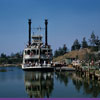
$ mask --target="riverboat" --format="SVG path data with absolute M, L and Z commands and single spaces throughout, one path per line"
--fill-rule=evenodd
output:
M 22 69 L 25 70 L 33 70 L 40 71 L 38 70 L 47 71 L 53 71 L 54 69 L 52 66 L 52 58 L 53 58 L 52 54 L 52 50 L 50 45 L 48 45 L 47 36 L 47 27 L 48 21 L 46 18 L 45 23 L 45 29 L 44 27 L 45 31 L 45 44 L 43 44 L 42 37 L 43 39 L 42 35 L 35 35 L 35 34 L 31 36 L 31 28 L 32 30 L 31 25 L 31 19 L 29 19 L 29 41 L 27 46 L 24 50 L 23 55 L 23 60 Z M 40 29 L 42 28 L 37 28 Z M 32 38 L 32 42 L 31 40 Z

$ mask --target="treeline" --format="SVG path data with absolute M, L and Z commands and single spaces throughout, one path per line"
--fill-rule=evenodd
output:
M 83 37 L 82 43 L 79 43 L 78 39 L 75 40 L 71 48 L 71 50 L 79 50 L 81 48 L 89 48 L 93 51 L 99 51 L 100 49 L 100 41 L 99 37 L 94 34 L 94 33 L 93 31 L 90 37 L 90 40 L 89 38 L 87 42 L 85 37 Z
M 100 41 L 99 37 L 94 34 L 94 33 L 93 31 L 89 39 L 88 40 L 87 42 L 85 37 L 84 36 L 82 42 L 80 43 L 77 38 L 75 41 L 74 41 L 72 46 L 71 47 L 71 51 L 76 50 L 78 50 L 82 48 L 88 48 L 92 50 L 90 51 L 99 51 L 100 49 Z M 54 55 L 54 57 L 57 57 L 63 55 L 68 52 L 68 49 L 66 45 L 64 43 L 63 47 L 59 47 L 59 49 L 55 50 Z
M 1 53 L 0 58 L 0 64 L 18 64 L 22 63 L 22 52 L 18 52 L 16 53 L 11 53 L 11 55 L 9 56 L 5 55 L 7 54 Z
M 57 50 L 55 50 L 54 55 L 54 57 L 57 57 L 63 55 L 68 52 L 68 49 L 65 43 L 63 46 L 64 47 L 59 47 L 59 49 Z

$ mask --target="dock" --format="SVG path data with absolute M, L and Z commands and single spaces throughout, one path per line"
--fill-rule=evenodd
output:
M 75 68 L 71 67 L 68 67 L 64 66 L 62 67 L 56 67 L 54 68 L 56 72 L 57 71 L 75 71 Z
M 83 77 L 87 77 L 93 80 L 97 80 L 100 81 L 100 71 L 98 67 L 90 66 L 76 66 L 74 67 L 76 71 L 77 72 L 81 74 L 82 74 Z
M 75 72 L 80 74 L 82 77 L 86 77 L 93 80 L 97 80 L 100 81 L 100 68 L 97 66 L 69 66 L 71 67 L 67 66 L 63 66 L 60 64 L 55 66 L 54 67 L 54 71 L 61 71 L 59 72 L 64 71 L 75 71 Z

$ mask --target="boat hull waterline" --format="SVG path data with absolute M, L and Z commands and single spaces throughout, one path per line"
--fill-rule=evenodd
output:
M 25 66 L 25 68 L 22 64 L 22 69 L 25 70 L 29 71 L 27 70 L 32 71 L 54 71 L 54 67 L 50 67 L 42 66 L 29 66 L 31 67 Z

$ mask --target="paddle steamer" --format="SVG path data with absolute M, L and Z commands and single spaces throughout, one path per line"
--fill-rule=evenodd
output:
M 35 34 L 31 36 L 31 28 L 32 30 L 31 25 L 31 20 L 30 18 L 28 22 L 29 26 L 29 40 L 28 44 L 24 50 L 23 55 L 23 60 L 22 69 L 25 70 L 38 70 L 36 71 L 40 70 L 44 70 L 43 71 L 47 70 L 49 71 L 53 70 L 52 63 L 52 58 L 53 58 L 52 54 L 52 50 L 50 45 L 48 45 L 47 36 L 47 29 L 48 21 L 46 18 L 45 23 L 45 29 L 44 27 L 45 31 L 45 44 L 43 44 L 42 39 L 43 38 L 42 35 L 35 35 Z M 40 29 L 42 28 L 37 28 Z M 31 40 L 32 38 L 32 42 Z

